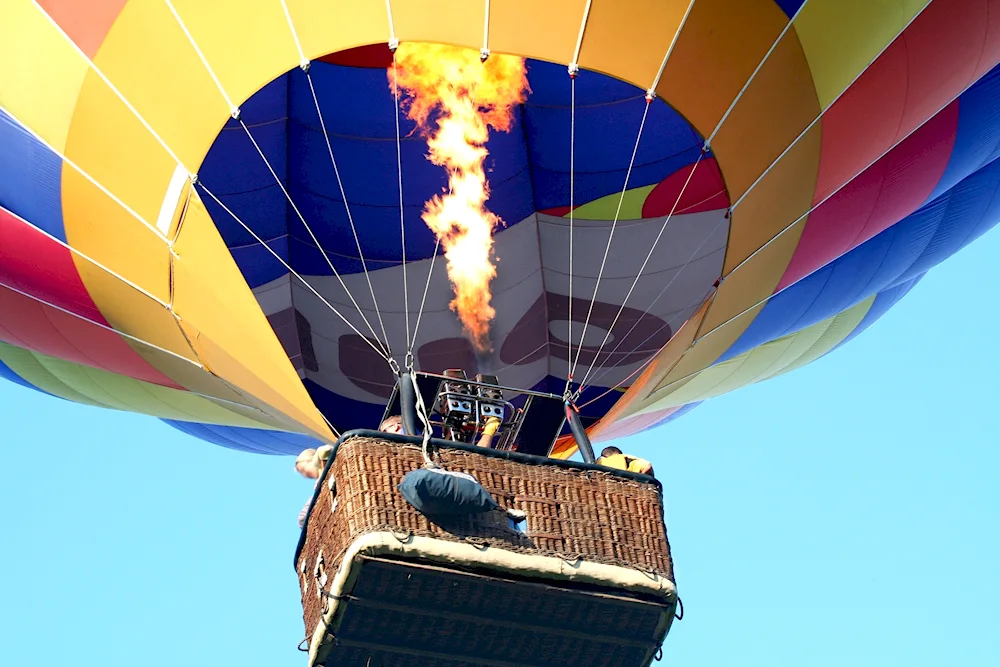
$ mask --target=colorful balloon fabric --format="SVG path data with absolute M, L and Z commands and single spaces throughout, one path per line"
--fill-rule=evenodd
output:
M 933 267 L 991 228 L 1000 215 L 1000 0 L 686 0 L 642 1 L 294 0 L 7 0 L 0 5 L 0 354 L 0 376 L 71 401 L 152 415 L 198 438 L 254 453 L 291 453 L 350 428 L 377 426 L 395 379 L 385 354 L 403 366 L 409 348 L 417 369 L 495 372 L 504 384 L 562 393 L 574 360 L 581 412 L 595 441 L 616 438 L 664 424 L 711 397 L 801 367 L 851 340 L 884 314 Z M 424 203 L 447 185 L 446 173 L 426 159 L 427 142 L 397 105 L 391 84 L 392 40 L 448 44 L 525 57 L 531 90 L 509 133 L 493 132 L 488 144 L 489 208 L 505 222 L 495 233 L 493 352 L 476 356 L 448 304 L 453 295 L 435 237 L 421 219 Z M 573 443 L 561 440 L 555 455 L 570 456 Z

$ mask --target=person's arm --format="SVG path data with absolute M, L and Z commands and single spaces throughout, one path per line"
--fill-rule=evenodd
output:
M 650 462 L 643 459 L 634 459 L 634 472 L 639 472 L 637 473 L 653 476 L 653 471 L 652 465 Z
M 487 421 L 483 429 L 483 432 L 481 437 L 477 443 L 477 446 L 489 448 L 491 446 L 493 437 L 502 422 L 497 417 L 490 417 Z

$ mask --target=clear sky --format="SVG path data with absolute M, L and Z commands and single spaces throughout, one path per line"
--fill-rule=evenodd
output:
M 850 344 L 804 369 L 708 402 L 676 422 L 622 442 L 623 448 L 651 459 L 665 486 L 669 529 L 686 618 L 675 625 L 664 647 L 665 662 L 679 667 L 994 665 L 1000 650 L 999 520 L 997 386 L 1000 364 L 995 341 L 1000 305 L 992 271 L 1000 258 L 1000 232 L 993 231 L 936 269 L 884 318 Z M 293 472 L 291 459 L 240 454 L 187 437 L 153 419 L 78 406 L 0 381 L 0 517 L 0 666 L 60 664 L 76 667 L 303 666 L 295 646 L 304 636 L 292 559 L 297 535 L 296 517 L 312 486 Z

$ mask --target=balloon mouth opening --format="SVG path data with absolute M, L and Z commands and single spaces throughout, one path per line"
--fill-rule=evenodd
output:
M 703 246 L 712 224 L 688 235 L 703 252 L 690 253 L 698 262 L 716 252 L 719 266 L 679 279 L 650 314 L 647 289 L 641 283 L 630 298 L 619 257 L 623 252 L 635 260 L 624 272 L 635 272 L 656 233 L 637 244 L 628 228 L 638 223 L 657 227 L 688 180 L 686 174 L 704 142 L 696 130 L 661 97 L 646 103 L 644 90 L 621 79 L 581 68 L 575 80 L 576 148 L 574 198 L 569 197 L 570 78 L 565 65 L 529 58 L 523 60 L 527 84 L 512 103 L 508 131 L 491 129 L 482 144 L 486 192 L 484 208 L 498 218 L 490 231 L 491 299 L 488 326 L 477 334 L 461 326 L 441 238 L 422 218 L 428 203 L 466 185 L 449 177 L 448 165 L 430 158 L 430 134 L 406 113 L 407 85 L 401 80 L 406 42 L 397 50 L 395 92 L 393 88 L 393 53 L 385 42 L 336 51 L 313 60 L 307 71 L 293 67 L 258 90 L 239 108 L 259 151 L 236 119 L 228 121 L 206 156 L 198 177 L 252 232 L 233 221 L 234 216 L 211 200 L 205 204 L 275 333 L 320 411 L 339 427 L 349 410 L 336 405 L 377 405 L 391 393 L 394 377 L 383 355 L 389 352 L 400 368 L 411 358 L 416 369 L 433 372 L 462 367 L 470 375 L 500 373 L 509 387 L 561 386 L 575 360 L 578 380 L 591 364 L 601 366 L 596 389 L 609 389 L 654 355 L 679 326 L 689 306 L 719 275 L 727 223 Z M 708 214 L 728 207 L 727 195 L 701 191 L 682 203 L 683 213 Z M 636 159 L 638 166 L 624 193 L 622 182 L 640 116 L 648 107 L 651 119 Z M 465 50 L 479 69 L 501 61 L 497 52 L 483 62 L 477 50 Z M 603 248 L 611 246 L 603 282 L 596 280 Z M 701 168 L 722 177 L 711 155 Z M 648 273 L 674 270 L 653 260 Z M 577 237 L 571 242 L 565 231 L 573 218 Z M 620 202 L 621 224 L 609 235 Z M 427 118 L 438 121 L 442 111 L 433 109 Z M 539 287 L 529 294 L 525 283 Z M 430 49 L 451 48 L 420 43 Z

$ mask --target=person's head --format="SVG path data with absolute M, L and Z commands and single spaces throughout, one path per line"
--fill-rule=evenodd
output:
M 612 446 L 608 446 L 602 450 L 601 457 L 608 457 L 614 455 L 618 455 L 622 454 L 621 450 L 616 447 Z
M 316 470 L 315 461 L 316 449 L 306 449 L 299 454 L 295 462 L 295 470 L 305 477 L 310 478 L 317 478 L 320 471 Z
M 402 434 L 404 433 L 402 418 L 398 415 L 393 415 L 383 421 L 379 428 L 380 432 Z

